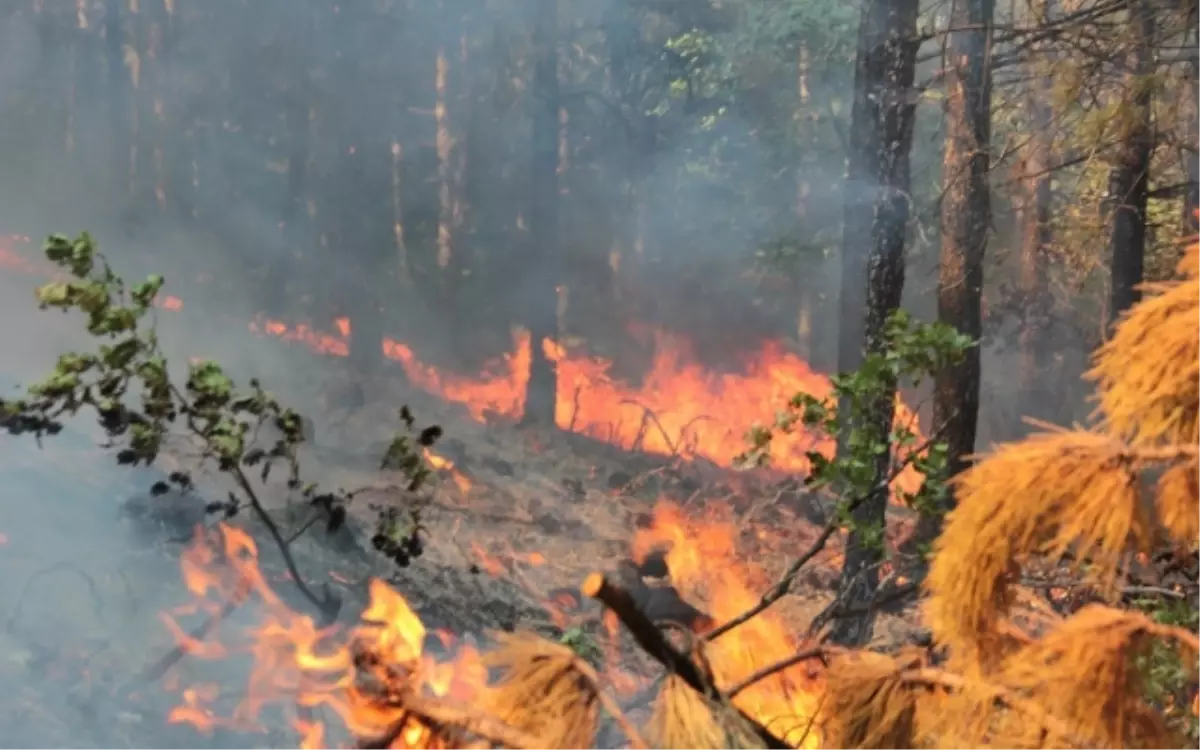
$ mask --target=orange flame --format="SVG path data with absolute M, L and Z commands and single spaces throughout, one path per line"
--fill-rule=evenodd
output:
M 297 713 L 290 721 L 302 747 L 326 747 L 341 732 L 358 739 L 384 737 L 395 725 L 402 728 L 391 747 L 434 747 L 438 741 L 431 728 L 403 710 L 394 697 L 406 691 L 468 704 L 490 687 L 480 652 L 443 631 L 430 633 L 402 596 L 379 579 L 370 582 L 370 601 L 357 626 L 347 629 L 317 627 L 311 618 L 293 612 L 272 592 L 259 568 L 254 540 L 241 530 L 220 524 L 215 530 L 197 529 L 196 539 L 183 554 L 181 566 L 185 584 L 196 601 L 163 617 L 189 653 L 199 659 L 224 659 L 237 652 L 251 655 L 254 661 L 240 702 L 231 713 L 216 710 L 220 687 L 206 683 L 190 684 L 180 690 L 180 704 L 168 715 L 171 722 L 188 724 L 205 733 L 219 726 L 245 732 L 264 732 L 260 718 L 265 708 L 294 706 Z M 669 544 L 668 560 L 676 586 L 720 619 L 734 616 L 757 600 L 750 588 L 761 571 L 739 564 L 733 555 L 733 526 L 720 520 L 700 521 L 687 519 L 676 505 L 660 504 L 652 526 L 635 537 L 633 554 L 640 556 L 653 547 Z M 800 747 L 816 747 L 818 733 L 808 726 L 816 711 L 821 678 L 798 664 L 740 692 L 734 701 L 762 723 L 777 727 L 786 718 L 797 729 L 786 738 Z M 787 656 L 802 644 L 776 615 L 768 612 L 713 642 L 707 654 L 719 686 L 728 689 L 764 666 Z M 264 607 L 262 622 L 244 633 L 242 641 L 196 645 L 174 618 L 207 611 L 210 615 L 251 595 Z M 424 650 L 430 634 L 449 649 L 459 646 L 452 660 L 440 661 Z M 610 669 L 607 673 L 614 689 L 628 691 L 640 688 L 634 676 Z M 606 612 L 607 650 L 615 650 L 619 623 Z M 176 671 L 165 682 L 176 681 Z
M 634 450 L 690 458 L 703 457 L 725 467 L 746 448 L 745 433 L 754 423 L 773 423 L 776 410 L 800 391 L 823 399 L 833 391 L 829 378 L 777 343 L 765 343 L 755 355 L 746 358 L 739 373 L 712 373 L 698 364 L 687 341 L 660 331 L 651 331 L 656 347 L 653 361 L 640 386 L 622 382 L 611 375 L 612 361 L 578 355 L 548 338 L 541 343 L 545 355 L 556 363 L 558 375 L 555 415 L 557 426 Z M 477 378 L 445 373 L 420 361 L 408 345 L 386 337 L 382 343 L 384 356 L 399 362 L 413 384 L 447 401 L 461 404 L 473 419 L 483 422 L 493 415 L 513 419 L 522 416 L 532 354 L 530 335 L 524 331 L 515 331 L 512 351 L 489 364 Z M 248 325 L 253 332 L 302 343 L 320 354 L 348 357 L 352 325 L 349 318 L 336 318 L 333 333 L 275 320 L 257 320 Z M 799 430 L 776 436 L 771 445 L 772 466 L 785 472 L 804 473 L 810 468 L 806 453 L 814 450 L 830 458 L 836 446 L 831 438 Z M 27 237 L 10 236 L 7 243 L 0 236 L 0 264 L 30 272 L 45 271 L 12 249 L 12 241 L 29 242 Z M 923 477 L 910 465 L 893 481 L 893 489 L 911 492 L 919 488 Z M 919 434 L 917 416 L 897 398 L 897 422 L 910 425 Z M 160 297 L 155 304 L 168 310 L 182 309 L 182 300 L 176 297 Z M 470 490 L 470 481 L 447 466 L 463 494 Z
M 573 355 L 547 338 L 542 349 L 558 366 L 556 421 L 560 428 L 585 434 L 633 450 L 690 458 L 703 457 L 726 467 L 746 448 L 746 432 L 755 422 L 770 423 L 776 410 L 800 391 L 823 399 L 833 392 L 829 379 L 777 343 L 767 343 L 743 364 L 742 373 L 714 374 L 696 363 L 687 342 L 663 332 L 656 332 L 656 353 L 648 374 L 638 387 L 612 378 L 610 360 Z M 462 404 L 473 419 L 484 422 L 492 415 L 514 419 L 522 416 L 531 355 L 529 333 L 516 331 L 513 351 L 492 362 L 478 378 L 450 375 L 419 361 L 409 346 L 391 339 L 383 340 L 384 355 L 401 363 L 413 384 L 448 401 Z M 831 458 L 836 446 L 831 437 L 800 431 L 775 436 L 771 446 L 772 467 L 801 474 L 810 468 L 806 452 L 815 450 Z M 290 327 L 279 321 L 254 322 L 251 329 L 287 340 L 301 342 L 318 352 L 345 357 L 350 350 L 347 336 L 323 333 L 304 325 Z M 910 465 L 894 480 L 893 487 L 910 493 L 918 489 L 923 477 Z M 896 423 L 909 425 L 919 434 L 918 417 L 897 398 Z
M 357 626 L 339 638 L 339 628 L 318 628 L 311 618 L 291 611 L 270 588 L 258 567 L 256 544 L 244 531 L 220 524 L 215 531 L 198 529 L 196 538 L 182 556 L 183 581 L 197 601 L 163 618 L 189 654 L 201 659 L 224 659 L 237 650 L 254 656 L 243 699 L 230 716 L 222 716 L 213 708 L 220 691 L 213 685 L 191 685 L 181 692 L 181 703 L 168 716 L 170 722 L 190 724 L 205 733 L 219 726 L 246 732 L 264 731 L 259 719 L 265 707 L 290 703 L 308 711 L 291 721 L 305 747 L 324 747 L 328 728 L 314 710 L 322 707 L 339 717 L 344 728 L 356 737 L 381 737 L 398 721 L 410 722 L 399 738 L 405 747 L 427 747 L 430 731 L 379 692 L 379 685 L 469 700 L 486 679 L 477 651 L 463 647 L 453 663 L 440 663 L 424 652 L 426 629 L 404 598 L 380 579 L 370 583 L 370 603 Z M 211 616 L 228 602 L 245 600 L 252 592 L 266 611 L 263 622 L 249 631 L 247 639 L 236 647 L 213 642 L 200 647 L 177 623 L 175 617 L 207 610 Z
M 735 551 L 736 527 L 732 518 L 696 519 L 687 517 L 679 506 L 661 501 L 655 508 L 651 526 L 636 532 L 633 543 L 633 557 L 640 562 L 653 550 L 665 547 L 672 583 L 686 599 L 702 605 L 717 622 L 726 622 L 755 606 L 769 582 L 765 572 L 740 560 Z M 819 731 L 813 725 L 819 709 L 820 677 L 802 662 L 760 681 L 738 693 L 733 702 L 751 716 L 771 727 L 790 727 L 784 740 L 799 747 L 818 747 Z M 718 687 L 726 691 L 765 667 L 787 658 L 805 646 L 775 610 L 768 610 L 709 643 L 707 652 Z
M 463 496 L 467 496 L 473 485 L 472 481 L 465 475 L 456 469 L 454 462 L 436 454 L 425 448 L 424 453 L 426 460 L 433 469 L 441 474 L 448 475 L 454 482 Z

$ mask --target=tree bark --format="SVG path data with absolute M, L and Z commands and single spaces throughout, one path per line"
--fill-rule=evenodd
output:
M 905 272 L 904 256 L 906 229 L 910 211 L 910 156 L 915 103 L 913 85 L 916 50 L 918 0 L 866 0 L 860 15 L 843 226 L 839 371 L 846 372 L 859 368 L 865 355 L 884 352 L 883 330 L 888 317 L 900 304 Z M 849 609 L 864 613 L 838 620 L 831 632 L 832 641 L 845 645 L 865 645 L 873 634 L 875 614 L 870 605 L 880 582 L 878 568 L 883 552 L 878 533 L 884 523 L 889 491 L 885 480 L 891 458 L 886 452 L 876 459 L 876 486 L 854 511 L 854 528 L 847 542 L 838 595 Z M 873 407 L 864 427 L 882 438 L 890 433 L 894 412 L 894 385 Z M 846 452 L 847 428 L 839 438 L 839 452 Z M 844 415 L 849 413 L 849 404 L 838 404 Z
M 943 194 L 941 206 L 941 240 L 938 289 L 938 319 L 978 342 L 982 335 L 982 306 L 983 266 L 991 215 L 989 182 L 991 119 L 991 61 L 994 0 L 959 0 L 952 5 L 950 26 L 967 30 L 953 32 L 947 40 L 946 113 L 946 136 L 943 154 Z M 980 394 L 981 356 L 977 345 L 968 350 L 961 361 L 936 374 L 933 408 L 933 428 L 941 430 L 947 445 L 947 475 L 952 478 L 968 467 L 967 457 L 975 453 Z M 921 538 L 932 540 L 940 529 L 940 516 L 934 514 L 922 519 Z
M 1126 85 L 1129 98 L 1122 106 L 1125 110 L 1123 120 L 1124 127 L 1109 180 L 1109 198 L 1115 203 L 1110 233 L 1111 285 L 1110 325 L 1142 298 L 1138 286 L 1143 282 L 1146 244 L 1146 217 L 1150 163 L 1154 145 L 1152 121 L 1152 96 L 1150 76 L 1154 71 L 1153 40 L 1155 32 L 1154 10 L 1146 0 L 1127 0 L 1130 47 L 1126 62 Z
M 1200 84 L 1200 62 L 1194 59 L 1187 64 L 1185 80 L 1187 93 L 1186 102 L 1187 112 L 1185 120 L 1186 124 L 1186 132 L 1192 135 L 1189 145 L 1192 149 L 1185 154 L 1186 176 L 1189 182 L 1183 202 L 1182 229 L 1184 237 L 1194 237 L 1200 230 L 1200 216 L 1197 212 L 1200 208 L 1200 151 L 1196 150 L 1197 143 L 1194 137 L 1200 129 L 1200 93 L 1197 88 Z
M 556 365 L 545 356 L 542 343 L 545 338 L 557 338 L 557 286 L 558 183 L 557 179 L 559 112 L 557 41 L 557 0 L 538 0 L 533 38 L 535 62 L 533 86 L 533 112 L 529 223 L 531 248 L 527 281 L 525 320 L 531 335 L 532 357 L 526 395 L 524 422 L 552 426 L 555 422 L 557 379 Z

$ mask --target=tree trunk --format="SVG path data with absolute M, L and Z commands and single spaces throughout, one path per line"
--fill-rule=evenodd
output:
M 1052 208 L 1051 143 L 1045 128 L 1049 128 L 1050 108 L 1034 94 L 1028 103 L 1033 116 L 1033 126 L 1036 130 L 1027 146 L 1021 170 L 1025 174 L 1018 217 L 1020 229 L 1019 286 L 1021 316 L 1019 336 L 1018 403 L 1033 411 L 1049 408 L 1056 378 L 1052 371 L 1051 349 L 1048 336 L 1053 316 L 1053 302 L 1050 289 L 1052 229 L 1050 225 Z M 1026 431 L 1020 414 L 1014 414 L 1006 427 L 1007 438 L 1019 439 Z
M 1197 212 L 1200 208 L 1200 152 L 1196 151 L 1197 144 L 1194 138 L 1189 138 L 1189 149 L 1184 156 L 1188 183 L 1183 202 L 1182 229 L 1185 237 L 1194 237 L 1200 230 L 1200 216 Z M 1186 132 L 1194 136 L 1200 129 L 1200 68 L 1200 64 L 1194 59 L 1187 64 L 1185 78 L 1187 95 L 1185 100 L 1187 111 L 1185 122 Z
M 1126 85 L 1129 99 L 1124 105 L 1124 128 L 1109 181 L 1109 197 L 1114 206 L 1110 237 L 1111 267 L 1111 290 L 1110 323 L 1114 323 L 1121 315 L 1141 299 L 1139 287 L 1143 280 L 1146 243 L 1146 218 L 1150 164 L 1154 143 L 1152 124 L 1152 94 L 1150 77 L 1154 70 L 1153 41 L 1155 30 L 1154 10 L 1146 0 L 1127 0 L 1130 46 L 1126 64 Z
M 977 342 L 982 337 L 982 307 L 983 265 L 991 215 L 989 183 L 991 116 L 991 59 L 994 0 L 960 0 L 953 4 L 949 26 L 968 29 L 950 34 L 947 45 L 946 108 L 946 136 L 943 155 L 943 196 L 941 204 L 941 239 L 938 291 L 938 319 Z M 941 430 L 947 445 L 947 477 L 954 477 L 968 466 L 967 458 L 975 452 L 980 393 L 981 362 L 979 347 L 973 346 L 966 353 L 962 361 L 936 374 L 933 408 L 933 428 Z M 932 540 L 940 529 L 940 517 L 935 514 L 922 519 L 921 539 Z
M 839 371 L 846 372 L 859 368 L 865 355 L 884 352 L 883 328 L 888 317 L 900 304 L 905 272 L 904 257 L 906 229 L 910 211 L 910 153 L 915 103 L 913 85 L 916 50 L 918 0 L 866 0 L 860 16 L 843 225 Z M 855 529 L 848 538 L 838 595 L 847 607 L 863 613 L 837 620 L 830 635 L 834 642 L 846 645 L 866 645 L 873 633 L 875 614 L 870 604 L 878 587 L 883 548 L 878 542 L 889 495 L 886 479 L 891 457 L 886 452 L 875 461 L 876 485 L 854 510 Z M 894 385 L 873 407 L 865 428 L 884 439 L 890 432 L 894 414 Z M 845 453 L 849 428 L 839 436 L 839 452 Z M 849 404 L 838 404 L 844 415 L 849 413 Z
M 531 335 L 532 359 L 526 396 L 524 420 L 531 424 L 554 426 L 557 384 L 556 365 L 545 356 L 542 344 L 544 339 L 557 337 L 557 286 L 558 182 L 557 178 L 559 113 L 557 42 L 557 0 L 538 0 L 533 38 L 534 56 L 532 143 L 529 218 L 531 252 L 528 266 L 525 319 Z

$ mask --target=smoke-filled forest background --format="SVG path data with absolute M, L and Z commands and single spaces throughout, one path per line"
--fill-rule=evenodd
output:
M 0 682 L 19 696 L 0 709 L 18 744 L 185 744 L 216 730 L 212 744 L 408 746 L 609 747 L 1160 746 L 1197 737 L 1197 246 L 1200 194 L 1197 4 L 1186 0 L 0 0 L 0 428 L 56 438 L 0 451 L 3 485 Z M 37 584 L 51 576 L 86 596 Z
M 206 278 L 219 304 L 331 330 L 335 317 L 350 317 L 361 368 L 377 368 L 382 334 L 412 343 L 423 359 L 470 372 L 512 347 L 510 326 L 532 327 L 617 362 L 617 374 L 637 381 L 648 363 L 651 327 L 683 334 L 709 368 L 732 366 L 767 339 L 783 339 L 821 371 L 837 371 L 839 258 L 866 249 L 841 246 L 843 213 L 857 222 L 876 185 L 844 180 L 854 95 L 857 7 L 841 2 L 420 2 L 32 1 L 7 3 L 0 31 L 4 230 L 36 237 L 54 228 L 91 229 L 116 252 L 189 269 L 172 275 L 177 292 Z M 1064 421 L 1087 414 L 1071 385 L 1119 301 L 1109 292 L 1113 252 L 1143 256 L 1150 277 L 1169 269 L 1195 195 L 1196 99 L 1194 14 L 1189 3 L 1012 3 L 997 4 L 991 60 L 991 202 L 984 276 L 982 442 L 1022 433 L 1022 413 Z M 915 78 L 905 94 L 914 103 L 904 299 L 919 317 L 935 318 L 943 196 L 955 184 L 944 166 L 947 113 L 945 45 L 954 7 L 937 2 L 916 16 Z M 1145 200 L 1144 237 L 1111 232 L 1115 204 Z M 557 48 L 555 81 L 537 80 L 537 24 Z M 539 184 L 538 159 L 555 159 L 551 188 Z M 552 133 L 533 125 L 548 107 L 557 113 Z M 1145 30 L 1130 15 L 1140 7 L 1154 16 Z M 1121 176 L 1133 156 L 1136 178 Z

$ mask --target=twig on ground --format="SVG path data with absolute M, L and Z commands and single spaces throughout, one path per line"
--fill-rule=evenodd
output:
M 691 687 L 704 696 L 727 703 L 715 686 L 697 666 L 693 661 L 676 650 L 666 639 L 662 633 L 638 608 L 628 592 L 610 582 L 600 573 L 592 573 L 579 588 L 582 594 L 598 600 L 614 612 L 641 647 L 671 672 L 678 675 Z M 768 748 L 781 750 L 789 746 L 756 721 L 730 704 L 730 709 L 738 712 L 743 720 L 751 727 Z
M 671 450 L 670 455 L 677 455 L 678 448 L 670 438 L 661 422 L 652 410 L 638 402 L 633 400 L 621 400 L 620 405 L 634 405 L 644 410 L 644 419 L 648 418 L 654 423 L 667 445 Z
M 573 406 L 571 418 L 566 432 L 573 432 L 578 414 L 579 408 L 579 399 L 582 388 L 582 385 L 577 385 L 574 391 L 572 402 Z
M 318 511 L 313 514 L 299 529 L 294 532 L 285 540 L 289 546 L 302 536 L 317 522 L 326 516 L 324 513 Z
M 190 653 L 188 646 L 181 643 L 143 671 L 140 680 L 145 683 L 155 682 L 163 677 L 170 669 Z M 198 641 L 202 640 L 212 633 L 218 626 L 246 601 L 246 596 L 235 596 L 226 602 L 221 609 L 212 615 L 195 630 L 189 634 L 191 640 Z

